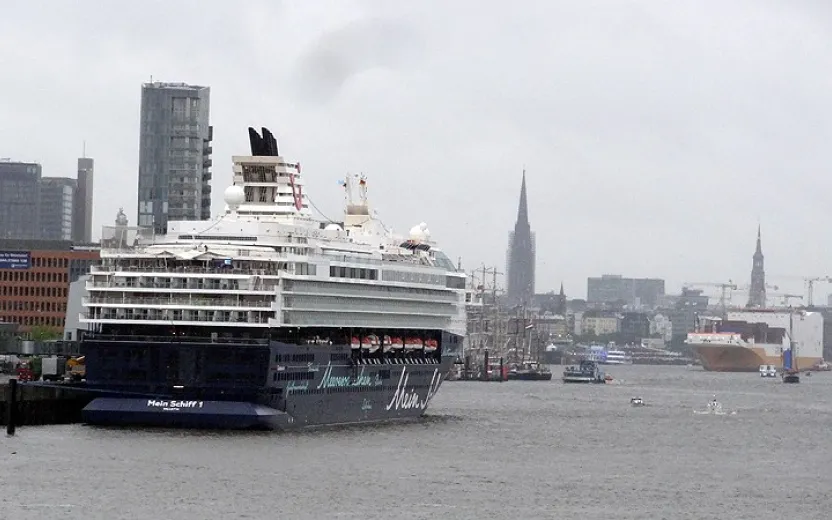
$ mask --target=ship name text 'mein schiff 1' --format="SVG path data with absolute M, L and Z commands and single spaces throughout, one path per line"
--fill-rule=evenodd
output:
M 407 237 L 395 237 L 373 214 L 367 200 L 366 178 L 351 174 L 342 183 L 347 205 L 343 223 L 312 219 L 300 166 L 279 155 L 275 137 L 264 127 L 261 135 L 249 128 L 252 156 L 233 157 L 233 184 L 225 190 L 226 212 L 213 221 L 170 221 L 165 236 L 153 236 L 151 230 L 116 225 L 104 229 L 100 264 L 92 268 L 80 322 L 85 326 L 81 347 L 86 359 L 87 387 L 97 395 L 82 412 L 87 424 L 175 426 L 213 428 L 284 428 L 404 419 L 422 415 L 452 366 L 465 335 L 465 276 L 432 241 L 426 224 L 415 225 Z

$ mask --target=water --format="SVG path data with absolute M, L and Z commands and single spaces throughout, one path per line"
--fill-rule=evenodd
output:
M 85 519 L 94 520 L 139 519 L 289 518 L 296 519 L 486 519 L 490 518 L 673 519 L 827 519 L 832 513 L 832 400 L 832 373 L 817 373 L 792 386 L 754 374 L 708 374 L 695 367 L 607 367 L 620 385 L 564 385 L 560 382 L 447 382 L 433 401 L 429 417 L 419 423 L 321 430 L 297 433 L 229 433 L 104 429 L 81 426 L 21 427 L 14 438 L 0 437 L 0 518 Z M 715 394 L 729 416 L 697 415 Z M 629 398 L 642 396 L 646 407 L 630 407 Z

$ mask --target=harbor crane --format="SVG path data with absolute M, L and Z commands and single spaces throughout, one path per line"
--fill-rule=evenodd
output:
M 738 286 L 729 279 L 728 283 L 710 282 L 687 282 L 683 284 L 683 288 L 701 286 L 720 287 L 720 294 L 719 304 L 724 314 L 726 310 L 728 300 L 730 300 L 730 295 L 729 291 L 738 289 Z
M 736 290 L 748 293 L 751 289 L 751 285 L 749 284 L 740 287 Z M 776 291 L 780 288 L 776 285 L 764 284 L 766 291 L 771 290 Z M 779 294 L 773 293 L 768 293 L 767 291 L 766 296 L 774 296 Z M 730 296 L 729 299 L 730 301 Z
M 813 307 L 813 288 L 815 282 L 832 282 L 832 277 L 826 276 L 821 276 L 819 277 L 809 277 L 803 278 L 806 284 L 807 290 L 807 307 Z
M 796 299 L 803 300 L 803 295 L 792 294 L 784 293 L 771 293 L 766 295 L 768 296 L 782 298 L 784 307 L 791 307 L 789 299 Z
M 806 288 L 806 307 L 813 307 L 813 298 L 814 284 L 817 282 L 832 282 L 832 276 L 810 276 L 806 277 L 796 276 L 773 276 L 774 278 L 799 279 L 803 280 Z

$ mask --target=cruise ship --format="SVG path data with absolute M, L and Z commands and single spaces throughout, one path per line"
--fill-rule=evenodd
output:
M 268 131 L 249 128 L 251 156 L 233 156 L 233 183 L 223 192 L 227 210 L 215 220 L 169 222 L 165 236 L 154 236 L 151 230 L 118 224 L 104 229 L 100 264 L 92 268 L 83 305 L 81 350 L 86 357 L 86 387 L 97 395 L 83 411 L 84 422 L 95 425 L 155 425 L 168 427 L 281 429 L 414 418 L 423 414 L 458 356 L 466 329 L 465 300 L 466 277 L 433 242 L 426 224 L 415 225 L 405 237 L 396 236 L 374 215 L 367 198 L 367 178 L 351 174 L 340 182 L 347 202 L 343 222 L 313 219 L 299 164 L 279 155 L 276 138 Z
M 807 368 L 822 362 L 823 348 L 823 317 L 820 312 L 781 310 L 750 309 L 746 310 L 728 311 L 724 317 L 700 317 L 696 332 L 688 333 L 686 341 L 700 361 L 705 370 L 732 372 L 757 372 L 762 365 L 791 368 L 792 345 L 796 354 L 796 367 Z

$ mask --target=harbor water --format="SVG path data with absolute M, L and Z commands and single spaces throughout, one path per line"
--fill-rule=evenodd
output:
M 293 433 L 231 433 L 91 428 L 81 425 L 21 427 L 15 436 L 0 439 L 0 518 L 83 519 L 90 520 L 141 519 L 289 518 L 296 519 L 542 519 L 555 518 L 608 519 L 828 519 L 832 513 L 832 373 L 816 373 L 793 386 L 752 373 L 707 373 L 696 367 L 621 366 L 605 367 L 617 380 L 610 385 L 564 385 L 559 381 L 560 367 L 555 366 L 555 379 L 547 382 L 446 382 L 431 404 L 428 416 L 417 423 L 325 429 Z M 727 415 L 698 414 L 716 394 Z M 647 407 L 630 407 L 629 400 L 641 396 Z

